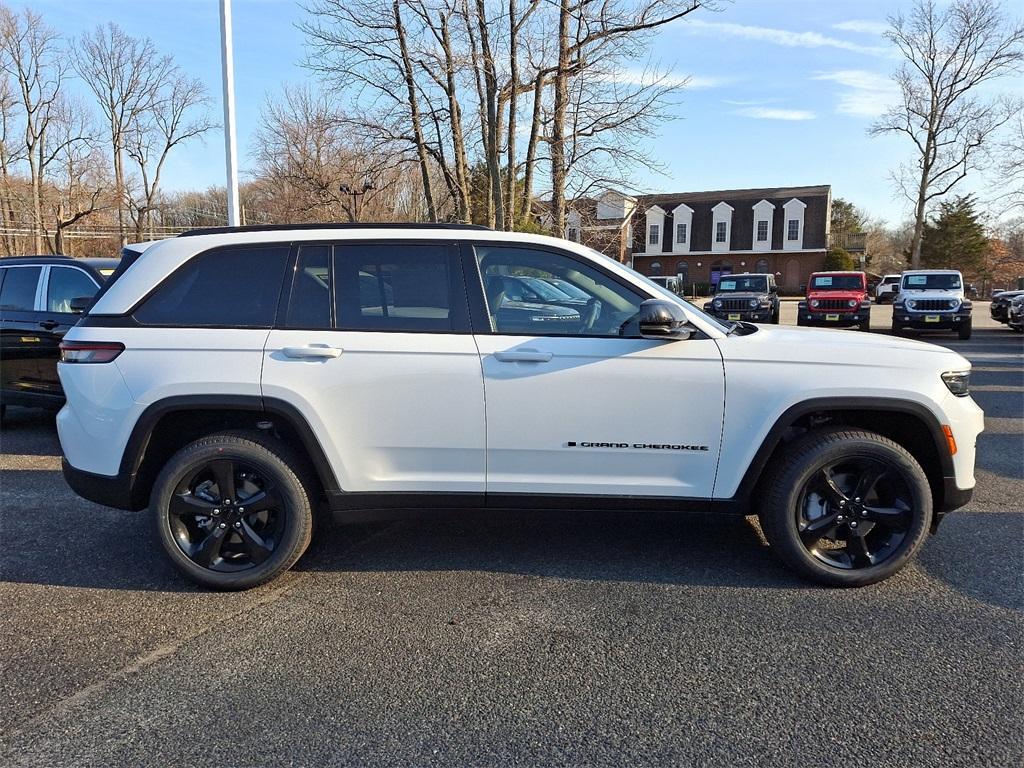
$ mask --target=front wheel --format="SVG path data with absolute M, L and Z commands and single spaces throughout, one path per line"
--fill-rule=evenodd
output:
M 972 333 L 972 322 L 968 321 L 967 323 L 961 325 L 958 330 L 958 336 L 959 340 L 970 340 Z
M 274 579 L 297 561 L 309 544 L 312 527 L 312 505 L 308 481 L 302 482 L 305 466 L 292 452 L 253 433 L 223 433 L 199 439 L 176 452 L 162 471 L 153 488 L 150 507 L 161 543 L 170 560 L 183 574 L 200 585 L 219 590 L 249 589 Z
M 928 480 L 919 464 L 903 447 L 878 434 L 866 431 L 836 429 L 809 433 L 789 447 L 768 478 L 759 517 L 762 529 L 776 556 L 802 576 L 829 586 L 863 586 L 884 580 L 904 567 L 922 545 L 932 520 L 932 497 Z
M 870 319 L 865 319 L 859 323 L 858 327 L 859 331 L 866 332 L 870 332 Z

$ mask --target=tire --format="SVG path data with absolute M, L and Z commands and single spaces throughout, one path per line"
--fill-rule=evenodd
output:
M 906 331 L 905 326 L 896 322 L 892 322 L 891 331 L 892 335 L 897 336 L 902 336 L 906 335 Z
M 931 490 L 926 475 L 915 459 L 900 445 L 876 433 L 852 429 L 830 429 L 807 434 L 790 445 L 766 477 L 759 516 L 762 530 L 776 556 L 804 578 L 829 586 L 846 587 L 863 586 L 882 581 L 902 569 L 916 554 L 928 534 L 933 514 Z M 877 476 L 863 497 L 852 496 L 859 484 L 868 482 L 873 471 Z M 816 512 L 820 517 L 809 517 L 808 512 Z
M 972 323 L 970 320 L 969 322 L 960 326 L 958 330 L 958 336 L 959 340 L 970 340 L 972 333 Z
M 312 484 L 305 462 L 286 447 L 253 432 L 227 432 L 201 438 L 176 452 L 160 473 L 151 493 L 150 510 L 160 541 L 169 559 L 182 574 L 200 585 L 217 590 L 245 590 L 270 581 L 293 566 L 310 544 L 313 522 Z M 226 499 L 221 493 L 221 481 L 234 487 Z
M 870 319 L 868 318 L 861 322 L 858 326 L 858 330 L 862 332 L 870 332 Z
M 780 322 L 781 310 L 780 306 L 776 308 L 771 319 L 771 324 L 776 324 L 777 326 Z

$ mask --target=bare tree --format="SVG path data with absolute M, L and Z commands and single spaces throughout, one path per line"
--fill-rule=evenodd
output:
M 0 42 L 3 71 L 14 80 L 18 95 L 21 119 L 23 123 L 23 155 L 28 165 L 31 188 L 31 209 L 34 251 L 42 252 L 43 234 L 42 201 L 45 169 L 55 152 L 60 150 L 47 141 L 48 131 L 61 105 L 61 91 L 68 69 L 57 32 L 46 24 L 40 15 L 27 8 L 20 14 L 16 14 L 5 6 L 0 6 Z
M 17 222 L 14 206 L 14 189 L 12 177 L 17 164 L 22 158 L 22 149 L 20 140 L 13 136 L 15 129 L 14 124 L 17 99 L 13 92 L 10 79 L 5 77 L 0 80 L 0 223 L 3 227 L 2 239 L 5 255 L 10 256 L 16 252 L 15 239 L 13 232 Z
M 1024 114 L 1020 114 L 1011 126 L 1009 131 L 1003 140 L 998 143 L 996 150 L 996 173 L 999 191 L 996 196 L 996 200 L 1006 204 L 1008 211 L 1024 210 Z
M 558 17 L 558 57 L 553 76 L 553 104 L 550 138 L 550 155 L 552 198 L 551 211 L 554 232 L 560 236 L 564 234 L 566 215 L 566 191 L 568 175 L 568 154 L 574 138 L 568 128 L 571 117 L 572 83 L 576 78 L 592 78 L 591 68 L 634 57 L 639 49 L 644 49 L 654 31 L 703 7 L 710 7 L 714 4 L 706 0 L 559 0 Z M 648 100 L 649 91 L 640 94 L 641 100 Z M 634 105 L 624 104 L 627 109 Z
M 129 132 L 134 124 L 147 112 L 151 110 L 174 73 L 174 66 L 170 57 L 159 54 L 151 40 L 133 38 L 111 22 L 82 36 L 77 42 L 74 60 L 76 70 L 95 95 L 108 126 L 112 153 L 118 227 L 122 246 L 127 242 L 126 215 L 127 199 L 126 188 L 125 155 Z
M 914 206 L 914 231 L 911 244 L 911 266 L 920 267 L 921 241 L 929 204 L 950 191 L 984 160 L 981 149 L 990 136 L 1022 109 L 1019 99 L 989 96 L 987 86 L 995 80 L 1020 71 L 1024 59 L 1024 25 L 1007 19 L 998 0 L 954 0 L 948 5 L 939 6 L 934 0 L 916 0 L 908 16 L 898 14 L 890 18 L 891 27 L 887 35 L 905 60 L 893 76 L 902 97 L 872 128 L 872 135 L 891 133 L 907 136 L 914 147 L 915 163 L 897 173 L 897 183 Z
M 107 160 L 98 148 L 99 143 L 88 112 L 82 103 L 69 101 L 63 103 L 50 128 L 56 149 L 50 163 L 51 171 L 44 193 L 49 215 L 42 230 L 53 253 L 69 253 L 64 235 L 74 227 L 105 208 L 108 203 L 109 179 L 104 170 Z M 51 235 L 50 221 L 53 227 Z
M 210 100 L 202 82 L 183 73 L 176 67 L 172 67 L 157 91 L 149 109 L 139 112 L 125 128 L 125 151 L 137 167 L 140 178 L 138 195 L 128 194 L 128 203 L 135 227 L 135 240 L 142 240 L 147 227 L 151 225 L 160 187 L 161 174 L 166 160 L 173 149 L 192 139 L 200 137 L 215 126 L 204 111 Z

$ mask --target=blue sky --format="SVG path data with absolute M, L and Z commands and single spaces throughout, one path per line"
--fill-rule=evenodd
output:
M 832 183 L 833 194 L 850 200 L 873 215 L 894 222 L 906 217 L 908 205 L 895 195 L 888 173 L 907 157 L 908 147 L 894 138 L 869 138 L 865 130 L 893 93 L 887 77 L 897 62 L 881 36 L 887 14 L 908 3 L 890 0 L 835 1 L 831 0 L 736 0 L 716 13 L 697 12 L 662 32 L 650 53 L 651 61 L 691 80 L 677 109 L 679 118 L 666 125 L 651 150 L 667 170 L 667 176 L 643 174 L 639 179 L 645 191 L 689 191 L 723 188 Z M 216 101 L 214 116 L 221 120 L 218 0 L 32 0 L 31 6 L 68 38 L 111 19 L 133 35 L 151 37 L 160 50 L 172 54 L 182 67 L 205 82 Z M 276 93 L 284 82 L 298 83 L 310 77 L 300 66 L 305 44 L 296 26 L 305 14 L 293 0 L 233 0 L 236 86 L 241 168 L 249 166 L 248 146 L 266 96 Z M 179 189 L 224 184 L 223 141 L 219 132 L 178 152 L 167 165 L 166 186 Z

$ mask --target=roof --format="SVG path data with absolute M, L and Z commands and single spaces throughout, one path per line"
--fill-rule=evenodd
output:
M 948 269 L 909 269 L 903 271 L 902 275 L 911 274 L 960 274 L 960 270 Z
M 250 225 L 231 227 L 215 227 L 194 229 L 181 233 L 177 237 L 185 237 L 216 234 L 224 234 L 250 232 L 324 230 L 381 229 L 435 229 L 458 230 L 479 230 L 490 231 L 490 228 L 479 225 L 458 223 L 377 222 L 368 223 L 327 223 Z
M 767 188 L 756 188 L 656 194 L 639 196 L 638 199 L 646 206 L 658 205 L 662 203 L 703 202 L 749 199 L 756 203 L 763 199 L 817 196 L 827 196 L 830 192 L 830 185 L 815 185 L 810 186 Z
M 817 275 L 864 275 L 867 273 L 861 270 L 819 270 L 812 273 L 812 274 Z
M 28 255 L 30 256 L 12 257 L 6 257 L 0 258 L 0 266 L 23 265 L 33 265 L 62 264 L 75 261 L 72 257 L 61 255 Z

